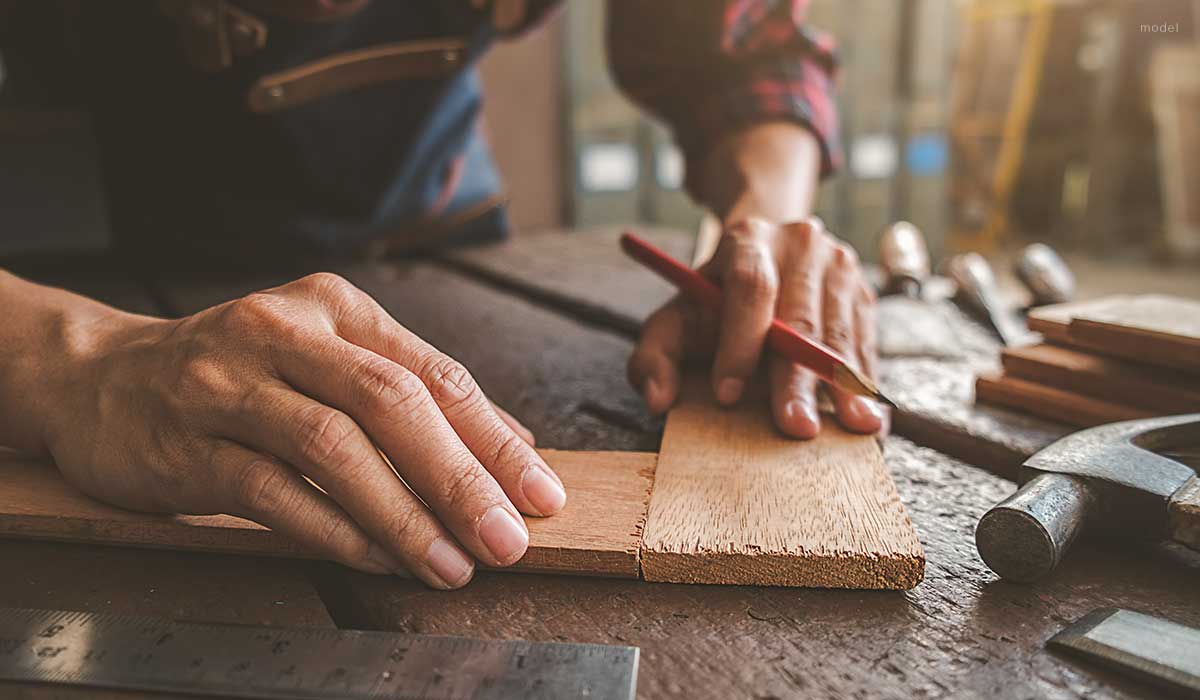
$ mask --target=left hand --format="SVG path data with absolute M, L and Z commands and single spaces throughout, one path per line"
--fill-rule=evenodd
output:
M 853 248 L 828 233 L 818 219 L 777 225 L 759 218 L 747 218 L 727 226 L 712 258 L 699 270 L 723 288 L 724 304 L 719 318 L 680 295 L 661 307 L 647 321 L 629 364 L 630 381 L 641 391 L 651 412 L 663 413 L 676 401 L 680 386 L 680 368 L 686 354 L 713 352 L 711 383 L 718 402 L 728 406 L 738 402 L 759 363 L 770 323 L 775 316 L 806 336 L 818 339 L 873 378 L 876 370 L 875 295 L 860 266 Z M 799 438 L 813 438 L 820 430 L 816 391 L 818 378 L 810 371 L 769 352 L 768 367 L 771 411 L 778 428 L 787 435 Z M 887 411 L 874 401 L 828 387 L 839 423 L 849 431 L 868 434 L 883 431 L 887 423 Z

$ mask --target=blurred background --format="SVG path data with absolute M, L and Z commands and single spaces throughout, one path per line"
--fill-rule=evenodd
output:
M 837 86 L 847 165 L 823 187 L 818 210 L 831 228 L 872 259 L 880 230 L 891 220 L 906 219 L 922 228 L 935 259 L 964 249 L 1002 257 L 1031 240 L 1048 242 L 1085 269 L 1093 258 L 1117 270 L 1165 265 L 1183 267 L 1156 284 L 1167 287 L 1187 283 L 1200 256 L 1200 43 L 1195 32 L 1200 0 L 813 0 L 810 21 L 837 38 L 841 68 Z M 543 34 L 498 49 L 484 64 L 490 122 L 519 223 L 526 228 L 643 222 L 680 227 L 695 227 L 701 213 L 679 189 L 682 163 L 666 132 L 636 109 L 615 88 L 605 65 L 603 2 L 574 2 Z M 516 127 L 532 118 L 563 136 L 554 144 Z
M 810 22 L 837 37 L 841 67 L 837 85 L 847 165 L 823 187 L 818 210 L 831 228 L 872 260 L 879 232 L 890 220 L 907 219 L 922 228 L 935 261 L 953 251 L 974 250 L 1001 257 L 1030 240 L 1046 241 L 1085 267 L 1092 260 L 1181 268 L 1161 285 L 1192 277 L 1200 254 L 1200 47 L 1196 31 L 1200 0 L 813 0 Z M 702 214 L 681 190 L 682 162 L 666 131 L 635 109 L 615 88 L 608 72 L 603 42 L 605 2 L 568 0 L 565 10 L 538 33 L 499 46 L 481 66 L 488 94 L 487 123 L 506 181 L 519 231 L 637 223 L 694 228 Z M 17 236 L 6 236 L 4 254 L 104 246 L 105 210 L 87 117 L 53 91 L 33 90 L 0 59 L 0 164 L 0 208 Z M 0 45 L 19 45 L 22 39 L 0 29 Z

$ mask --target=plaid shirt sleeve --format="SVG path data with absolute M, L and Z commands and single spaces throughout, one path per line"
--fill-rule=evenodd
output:
M 808 0 L 609 0 L 608 44 L 610 61 L 617 83 L 633 100 L 668 123 L 688 162 L 688 188 L 695 194 L 696 165 L 723 136 L 757 123 L 787 120 L 811 129 L 821 144 L 823 176 L 833 172 L 841 161 L 833 86 L 835 58 L 831 39 L 804 25 Z

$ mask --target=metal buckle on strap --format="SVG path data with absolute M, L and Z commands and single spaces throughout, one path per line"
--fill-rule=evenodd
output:
M 287 70 L 264 76 L 252 85 L 247 96 L 249 108 L 256 113 L 272 113 L 310 102 L 320 98 L 358 88 L 396 80 L 448 76 L 457 71 L 467 59 L 467 45 L 462 39 L 440 39 L 396 43 L 340 53 Z

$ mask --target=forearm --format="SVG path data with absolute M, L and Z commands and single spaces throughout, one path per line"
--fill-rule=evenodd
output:
M 819 181 L 821 151 L 817 139 L 807 128 L 788 122 L 770 122 L 752 127 L 730 137 L 716 147 L 702 165 L 701 193 L 705 201 L 724 222 L 731 223 L 750 217 L 764 218 L 776 223 L 783 223 L 803 220 L 811 214 Z
M 4 323 L 0 324 L 0 407 L 0 444 L 32 454 L 46 454 L 47 415 L 52 408 L 51 398 L 69 383 L 68 373 L 80 360 L 93 354 L 114 323 L 122 319 L 136 318 L 100 303 L 60 289 L 35 284 L 0 269 L 0 307 L 5 309 Z

